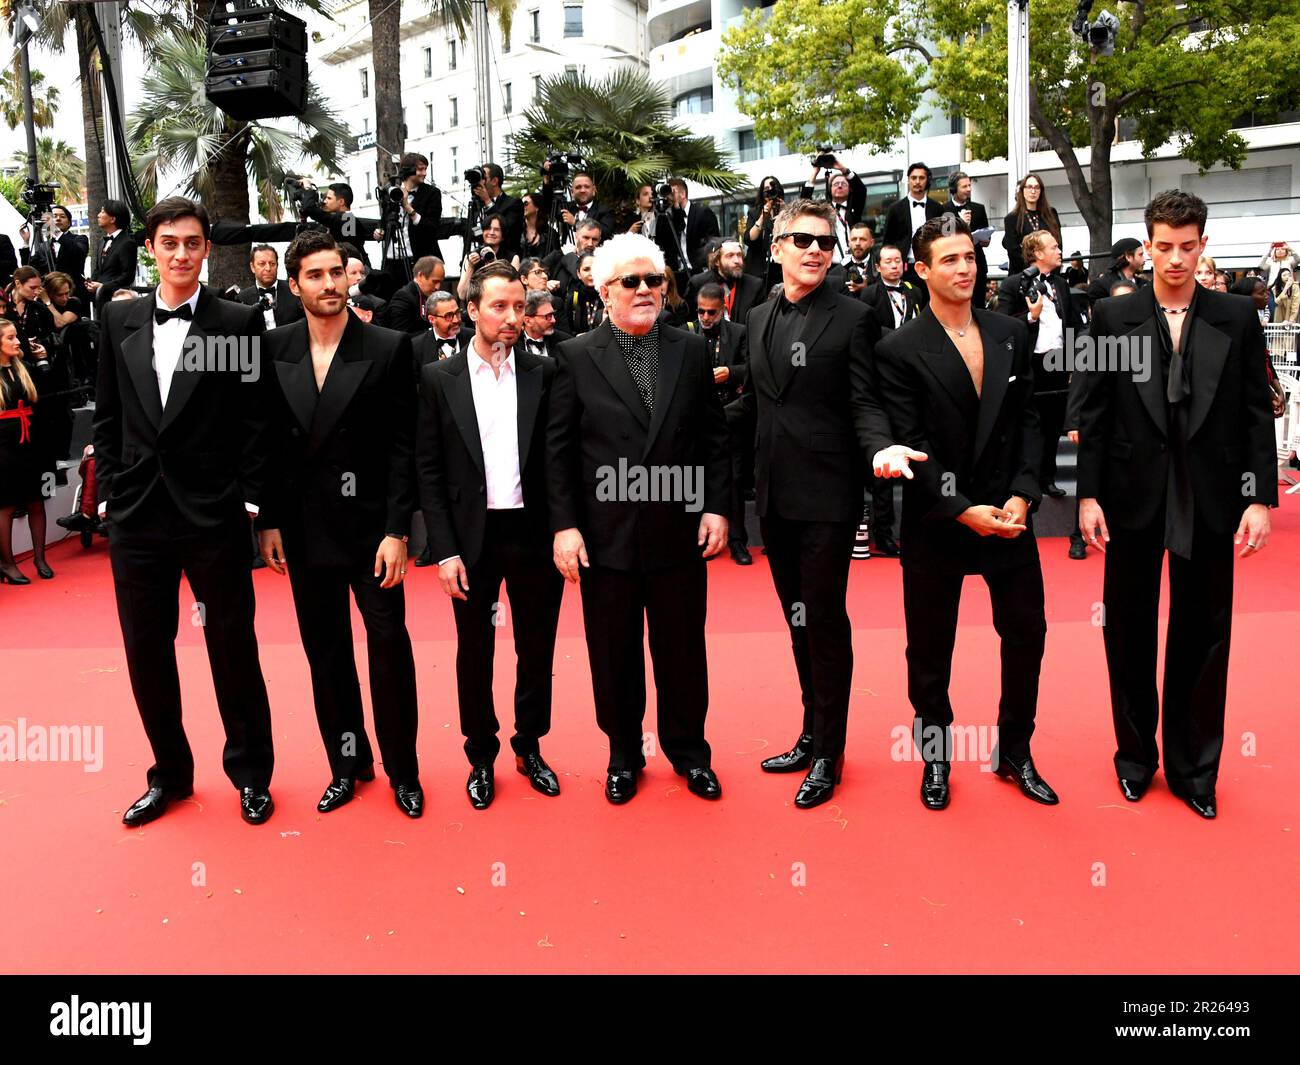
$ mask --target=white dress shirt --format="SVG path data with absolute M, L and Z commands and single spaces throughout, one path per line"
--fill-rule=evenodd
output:
M 153 360 L 162 406 L 166 408 L 174 373 L 181 357 L 186 338 L 193 320 L 174 318 L 160 325 L 155 322 L 153 333 Z M 192 316 L 196 309 L 200 290 L 196 287 L 195 292 L 183 303 L 188 303 Z M 174 307 L 168 306 L 155 291 L 154 298 L 157 308 L 168 311 L 176 310 L 181 304 Z
M 1043 303 L 1038 319 L 1038 335 L 1034 350 L 1036 354 L 1061 348 L 1063 344 L 1063 323 L 1053 293 L 1044 296 Z M 1050 283 L 1050 275 L 1044 275 L 1044 279 Z
M 274 281 L 269 289 L 265 288 L 258 281 L 255 285 L 259 298 L 264 295 L 270 300 L 270 306 L 263 309 L 264 321 L 267 331 L 278 327 L 275 318 L 275 307 L 277 300 L 277 293 L 278 283 Z
M 910 235 L 914 237 L 916 232 L 927 221 L 926 210 L 928 198 L 920 201 L 913 200 L 909 194 L 909 204 L 912 227 Z M 914 262 L 914 251 L 909 237 L 907 252 L 908 262 Z

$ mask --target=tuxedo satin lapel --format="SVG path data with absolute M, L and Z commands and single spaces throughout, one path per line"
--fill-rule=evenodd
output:
M 959 411 L 965 415 L 976 410 L 980 401 L 969 372 L 956 348 L 950 343 L 942 327 L 928 311 L 921 316 L 922 330 L 918 336 L 920 360 L 948 394 Z
M 122 355 L 144 411 L 156 430 L 160 425 L 163 417 L 163 410 L 158 382 L 153 363 L 152 341 L 153 337 L 153 299 L 140 299 L 132 308 L 132 312 L 126 324 L 128 332 L 121 345 Z
M 605 322 L 596 330 L 602 345 L 592 351 L 592 358 L 597 368 L 644 428 L 649 429 L 650 418 L 609 324 Z
M 685 340 L 677 338 L 669 338 L 666 333 L 661 332 L 658 370 L 655 389 L 654 410 L 647 435 L 645 453 L 649 453 L 662 426 L 682 373 L 685 349 Z
M 1134 379 L 1134 384 L 1145 408 L 1162 435 L 1168 436 L 1166 412 L 1167 401 L 1164 375 L 1161 370 L 1162 346 L 1154 316 L 1150 316 L 1131 329 L 1124 338 L 1135 350 L 1150 352 L 1151 368 L 1144 380 Z M 1134 294 L 1124 299 L 1135 299 Z
M 294 416 L 304 433 L 310 433 L 318 398 L 311 357 L 306 338 L 306 322 L 301 323 L 303 336 L 299 342 L 296 337 L 291 349 L 303 352 L 298 361 L 275 360 L 274 364 L 281 389 Z
M 976 310 L 975 314 L 983 347 L 984 360 L 983 379 L 972 461 L 978 462 L 992 434 L 1009 387 L 1009 379 L 1013 363 L 1013 340 L 989 313 Z
M 1185 351 L 1190 359 L 1192 393 L 1188 424 L 1188 439 L 1194 436 L 1203 423 L 1212 404 L 1231 346 L 1230 337 L 1198 315 L 1192 319 L 1190 334 L 1186 342 Z
M 311 426 L 308 448 L 309 452 L 318 449 L 337 425 L 360 386 L 374 365 L 362 351 L 362 337 L 363 323 L 351 314 L 320 392 Z
M 530 444 L 541 398 L 543 370 L 541 365 L 533 360 L 537 358 L 526 353 L 522 356 L 516 354 L 515 365 L 518 372 L 516 380 L 519 463 L 521 475 L 526 466 Z M 529 360 L 529 366 L 522 365 L 525 358 Z
M 480 434 L 472 392 L 472 385 L 467 362 L 460 355 L 455 357 L 462 359 L 462 364 L 447 386 L 445 392 L 455 421 L 469 452 L 480 471 L 485 472 L 485 465 Z

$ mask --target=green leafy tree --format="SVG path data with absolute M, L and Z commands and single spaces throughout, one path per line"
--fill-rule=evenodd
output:
M 524 127 L 511 138 L 512 186 L 520 192 L 537 187 L 541 165 L 552 150 L 579 151 L 590 164 L 601 202 L 619 208 L 629 208 L 638 185 L 670 175 L 685 177 L 727 194 L 746 184 L 744 176 L 730 169 L 730 162 L 711 137 L 696 136 L 672 121 L 672 104 L 666 88 L 641 72 L 624 68 L 595 83 L 573 72 L 542 81 L 536 102 L 523 114 Z
M 1077 0 L 1033 0 L 1030 10 L 1030 117 L 1033 129 L 1060 157 L 1076 204 L 1088 226 L 1093 254 L 1103 254 L 1110 248 L 1113 207 L 1110 162 L 1119 122 L 1130 122 L 1146 157 L 1170 140 L 1203 171 L 1220 162 L 1238 169 L 1246 157 L 1246 142 L 1233 125 L 1246 113 L 1266 120 L 1300 99 L 1300 23 L 1293 0 L 1260 0 L 1247 6 L 1232 0 L 1140 0 L 1112 5 L 1120 23 L 1114 55 L 1097 57 L 1070 30 Z M 996 0 L 779 0 L 770 8 L 753 12 L 724 36 L 718 63 L 720 76 L 738 90 L 738 108 L 753 117 L 758 138 L 780 137 L 800 152 L 830 141 L 888 151 L 907 128 L 920 128 L 922 92 L 931 91 L 944 111 L 968 118 L 967 146 L 977 159 L 1004 156 L 1006 149 L 1006 6 Z M 1078 156 L 1088 149 L 1087 165 Z
M 85 175 L 85 164 L 65 141 L 48 136 L 40 136 L 37 141 L 37 169 L 42 181 L 54 183 L 60 186 L 58 197 L 66 202 L 79 202 Z M 27 164 L 27 152 L 17 151 L 14 158 L 25 175 Z
M 25 102 L 17 62 L 0 76 L 0 117 L 12 131 L 25 122 Z M 33 70 L 31 74 L 33 101 L 33 119 L 36 129 L 47 128 L 52 125 L 59 106 L 59 90 L 57 86 L 45 86 L 45 75 L 41 71 Z

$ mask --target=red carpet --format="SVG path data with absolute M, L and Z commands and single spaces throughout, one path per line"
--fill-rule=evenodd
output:
M 328 779 L 286 580 L 258 571 L 258 627 L 276 727 L 275 817 L 263 828 L 245 826 L 220 765 L 221 732 L 200 631 L 183 615 L 178 644 L 189 734 L 197 760 L 196 796 L 142 831 L 123 829 L 119 814 L 144 788 L 149 751 L 130 695 L 103 541 L 85 553 L 71 540 L 49 554 L 58 579 L 0 591 L 0 725 L 103 725 L 103 771 L 65 763 L 0 763 L 0 908 L 6 915 L 4 969 L 19 972 L 960 972 L 1286 972 L 1295 965 L 1284 944 L 1295 942 L 1300 742 L 1293 649 L 1300 632 L 1300 507 L 1286 498 L 1268 551 L 1239 566 L 1228 722 L 1216 822 L 1204 822 L 1168 793 L 1161 776 L 1141 805 L 1124 803 L 1115 785 L 1102 637 L 1092 623 L 1103 561 L 1068 562 L 1064 539 L 1043 542 L 1050 626 L 1034 755 L 1063 803 L 1040 808 L 971 762 L 954 764 L 952 808 L 938 815 L 919 805 L 919 766 L 891 761 L 891 728 L 909 725 L 898 563 L 882 559 L 854 564 L 850 593 L 856 660 L 847 767 L 837 804 L 804 813 L 790 806 L 799 778 L 762 775 L 756 762 L 794 740 L 800 720 L 788 639 L 763 556 L 747 571 L 724 559 L 710 564 L 711 743 L 725 798 L 710 805 L 689 794 L 661 756 L 652 758 L 638 798 L 619 809 L 603 801 L 604 740 L 594 721 L 578 594 L 567 589 L 557 652 L 555 724 L 543 750 L 562 778 L 559 799 L 536 796 L 502 753 L 496 804 L 483 813 L 469 807 L 455 706 L 452 613 L 429 570 L 413 570 L 407 600 L 422 699 L 419 750 L 429 809 L 418 823 L 401 816 L 382 777 L 348 807 L 324 817 L 314 807 Z M 999 660 L 984 587 L 967 581 L 952 689 L 960 725 L 995 721 Z M 508 627 L 498 650 L 498 706 L 508 738 L 513 659 Z

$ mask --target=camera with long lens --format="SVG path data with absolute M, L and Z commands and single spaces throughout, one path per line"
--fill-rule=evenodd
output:
M 866 271 L 864 265 L 850 261 L 843 264 L 846 276 L 846 284 L 862 284 L 866 279 Z
M 1037 266 L 1029 266 L 1022 272 L 1019 283 L 1019 289 L 1020 293 L 1028 303 L 1034 302 L 1039 296 L 1048 294 L 1048 285 Z
M 762 189 L 762 198 L 766 200 L 781 200 L 784 198 L 783 189 L 769 184 Z
M 483 183 L 485 179 L 484 170 L 480 167 L 474 167 L 465 171 L 463 174 L 464 179 L 469 186 L 473 188 Z
M 836 149 L 832 147 L 824 147 L 820 149 L 818 154 L 812 158 L 811 165 L 820 169 L 837 166 L 836 157 Z
M 586 170 L 587 162 L 580 152 L 573 152 L 551 151 L 544 161 L 543 173 L 548 174 L 553 184 L 566 184 L 570 174 L 573 170 Z
M 21 196 L 23 201 L 28 207 L 29 221 L 38 222 L 44 214 L 52 209 L 56 192 L 60 187 L 57 183 L 34 182 L 29 181 L 22 190 Z
M 285 173 L 282 183 L 282 199 L 288 210 L 300 217 L 305 215 L 304 204 L 307 190 L 314 187 L 313 183 L 307 178 L 301 175 L 290 173 Z
M 655 187 L 654 210 L 659 215 L 668 213 L 675 207 L 673 186 L 665 182 Z

